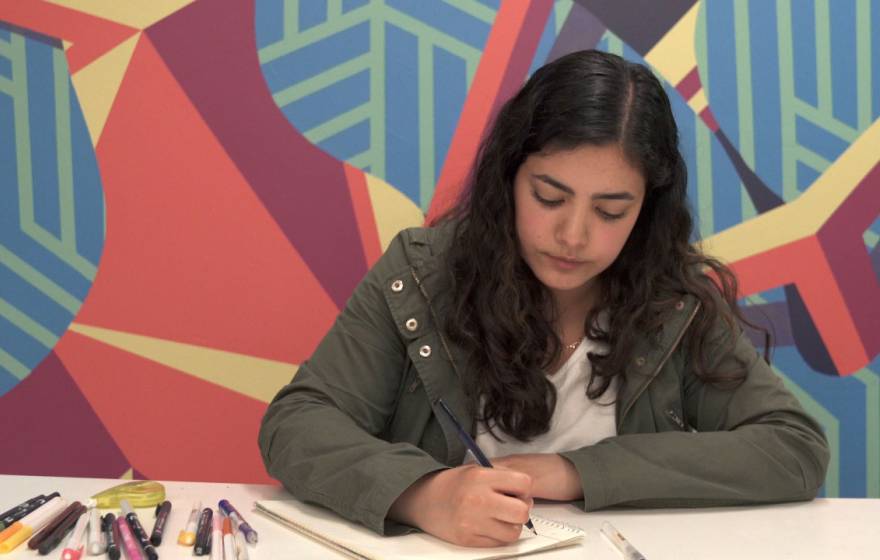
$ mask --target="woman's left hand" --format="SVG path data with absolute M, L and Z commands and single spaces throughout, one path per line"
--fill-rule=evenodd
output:
M 562 501 L 571 501 L 583 498 L 583 490 L 580 476 L 572 463 L 560 455 L 552 453 L 545 454 L 518 454 L 492 459 L 493 466 L 505 468 L 525 473 L 531 476 L 533 483 L 531 497 Z

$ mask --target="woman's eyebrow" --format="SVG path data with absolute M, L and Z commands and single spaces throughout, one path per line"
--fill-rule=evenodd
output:
M 613 192 L 606 192 L 596 193 L 591 196 L 591 200 L 634 200 L 635 198 L 629 191 L 615 191 Z M 569 186 L 546 174 L 533 174 L 532 177 L 542 181 L 553 187 L 558 189 L 568 194 L 574 194 L 574 190 Z

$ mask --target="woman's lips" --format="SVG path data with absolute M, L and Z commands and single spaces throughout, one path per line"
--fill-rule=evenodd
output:
M 573 259 L 569 259 L 564 257 L 559 257 L 548 254 L 546 256 L 553 265 L 558 268 L 565 270 L 573 270 L 585 264 L 587 262 Z

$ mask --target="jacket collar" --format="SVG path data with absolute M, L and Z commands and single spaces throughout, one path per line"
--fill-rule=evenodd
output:
M 636 341 L 633 361 L 627 369 L 626 376 L 628 382 L 624 384 L 618 397 L 616 417 L 618 429 L 635 402 L 657 376 L 669 358 L 679 345 L 685 333 L 699 310 L 700 302 L 696 297 L 685 293 L 676 304 L 665 321 L 658 341 L 653 342 L 645 335 Z M 436 259 L 437 252 L 444 251 L 449 239 L 449 225 L 441 228 L 420 228 L 409 230 L 410 250 L 408 256 L 412 274 L 428 304 L 436 322 L 446 304 L 449 290 L 439 264 L 442 259 Z M 447 389 L 442 396 L 464 426 L 475 432 L 475 419 L 468 409 L 461 383 L 454 383 L 455 389 Z M 459 379 L 464 365 L 464 357 L 451 346 L 442 333 L 442 325 L 437 325 L 438 335 L 442 342 L 444 357 L 449 359 Z M 464 455 L 464 448 L 455 436 L 447 435 L 450 457 Z M 432 405 L 438 417 L 444 417 L 435 401 Z

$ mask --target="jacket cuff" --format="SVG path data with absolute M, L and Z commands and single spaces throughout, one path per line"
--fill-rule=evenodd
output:
M 576 501 L 572 503 L 586 511 L 594 511 L 607 506 L 609 502 L 608 484 L 610 479 L 606 466 L 597 453 L 594 453 L 590 446 L 560 453 L 558 454 L 570 461 L 574 466 L 580 478 L 584 497 L 582 501 Z
M 376 488 L 368 500 L 371 506 L 371 511 L 365 511 L 362 520 L 366 527 L 384 536 L 397 536 L 419 531 L 417 528 L 394 521 L 387 518 L 389 510 L 398 497 L 414 483 L 427 474 L 450 468 L 431 459 L 408 466 L 404 471 L 398 470 L 392 473 L 387 473 L 389 477 L 383 481 L 382 485 Z

